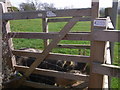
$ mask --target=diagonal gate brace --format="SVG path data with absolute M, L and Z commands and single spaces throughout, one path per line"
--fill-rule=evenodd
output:
M 40 57 L 42 58 L 39 58 L 33 62 L 33 63 L 29 68 L 24 74 L 24 75 L 19 81 L 16 86 L 17 87 L 18 87 L 23 83 L 24 83 L 25 80 L 28 76 L 29 78 L 30 73 L 31 75 L 32 73 L 33 72 L 35 68 L 37 68 L 42 61 L 48 56 L 50 51 L 57 46 L 57 45 L 66 35 L 72 28 L 79 20 L 81 17 L 73 17 L 64 27 L 64 28 L 60 31 L 58 36 L 55 37 L 57 38 L 54 38 L 51 42 L 43 51 Z

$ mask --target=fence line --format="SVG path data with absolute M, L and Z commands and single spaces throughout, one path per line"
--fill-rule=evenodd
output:
M 120 42 L 119 38 L 117 37 L 120 35 L 120 31 L 114 30 L 107 30 L 108 26 L 107 25 L 99 26 L 102 24 L 99 24 L 98 22 L 101 22 L 103 23 L 108 21 L 108 18 L 101 18 L 103 19 L 98 18 L 99 16 L 98 12 L 99 8 L 99 2 L 92 2 L 92 8 L 82 9 L 65 10 L 45 11 L 40 11 L 20 12 L 12 12 L 10 13 L 2 12 L 2 7 L 0 3 L 0 33 L 2 34 L 1 30 L 3 29 L 6 33 L 7 39 L 4 39 L 9 43 L 7 43 L 9 47 L 10 45 L 9 51 L 10 49 L 10 55 L 11 53 L 18 56 L 37 57 L 37 60 L 29 67 L 15 65 L 17 64 L 11 60 L 12 64 L 12 65 L 15 69 L 16 70 L 24 72 L 24 75 L 17 81 L 19 82 L 15 84 L 15 87 L 17 87 L 23 84 L 23 83 L 28 86 L 31 85 L 34 87 L 39 87 L 36 85 L 40 85 L 40 87 L 45 87 L 45 85 L 26 81 L 26 79 L 29 75 L 33 73 L 38 74 L 52 76 L 57 77 L 59 78 L 64 76 L 64 78 L 71 79 L 71 76 L 73 80 L 83 80 L 86 82 L 90 81 L 88 87 L 91 88 L 103 88 L 104 78 L 103 80 L 104 75 L 106 75 L 114 77 L 120 77 L 120 67 L 118 66 L 105 64 L 105 60 L 106 61 L 110 60 L 110 55 L 109 57 L 105 54 L 110 54 L 110 52 L 104 51 L 108 48 L 106 44 L 108 41 L 111 42 Z M 62 60 L 78 62 L 90 63 L 90 76 L 81 74 L 78 75 L 64 72 L 62 72 L 52 70 L 42 69 L 37 68 L 37 66 L 45 59 L 51 59 L 58 60 L 58 59 Z M 9 28 L 10 29 L 8 21 L 11 20 L 31 19 L 35 19 L 38 18 L 42 18 L 43 20 L 43 33 L 32 33 L 28 32 L 24 33 L 20 32 L 10 32 Z M 12 43 L 12 38 L 17 38 L 38 39 L 44 39 L 45 48 L 42 52 L 38 53 L 31 52 L 27 52 L 20 50 L 13 50 Z M 80 48 L 91 49 L 90 56 L 73 55 L 57 54 L 50 53 L 51 50 L 56 47 L 63 48 L 73 48 L 73 49 L 77 48 L 78 49 Z M 74 25 L 79 21 L 89 21 L 90 19 L 92 23 L 91 26 L 91 32 L 69 32 Z M 48 22 L 64 22 L 68 22 L 63 28 L 60 32 L 56 33 L 55 32 L 49 33 L 48 30 Z M 91 41 L 91 45 L 58 45 L 59 41 L 61 41 L 62 40 L 84 40 Z M 59 17 L 69 17 L 67 16 L 72 16 L 72 18 L 60 18 L 50 19 L 48 18 Z M 98 26 L 95 26 L 95 21 L 98 21 L 97 23 L 98 23 Z M 48 43 L 48 39 L 53 39 L 53 41 L 49 42 Z M 2 51 L 2 47 L 0 47 L 0 51 Z M 1 42 L 2 41 L 2 37 L 0 37 Z M 2 25 L 2 24 L 4 20 L 4 25 Z M 52 87 L 48 85 L 47 87 Z M 2 59 L 1 57 L 0 60 Z

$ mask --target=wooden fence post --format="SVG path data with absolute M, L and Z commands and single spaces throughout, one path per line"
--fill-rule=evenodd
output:
M 93 22 L 94 22 L 94 20 L 99 17 L 99 0 L 98 0 L 98 2 L 94 2 L 95 0 L 92 0 L 92 6 L 91 7 L 92 7 L 92 10 L 91 10 L 91 31 L 93 31 L 93 28 L 95 28 L 93 27 Z M 96 0 L 97 1 L 97 0 Z
M 2 4 L 0 2 L 0 90 L 2 89 L 2 59 L 3 61 L 2 56 Z
M 118 9 L 117 11 L 118 7 L 118 0 L 113 0 L 113 5 L 111 11 L 112 12 L 107 14 L 110 15 L 113 26 L 114 26 L 114 30 L 116 30 L 117 17 Z M 111 58 L 111 62 L 113 65 L 114 52 L 114 42 L 110 42 L 110 48 Z
M 113 0 L 113 3 L 112 8 L 106 8 L 105 11 L 105 17 L 110 16 L 110 18 L 114 27 L 114 30 L 116 30 L 116 26 L 117 16 L 118 9 L 117 11 L 118 5 L 118 0 Z M 111 63 L 107 63 L 109 64 L 113 64 L 114 52 L 114 42 L 110 42 L 110 53 L 111 59 Z M 111 85 L 111 77 L 109 77 L 109 89 Z
M 118 0 L 113 0 L 113 4 L 112 8 L 106 8 L 105 11 L 105 17 L 110 16 L 110 18 L 114 27 L 114 30 L 116 30 L 116 26 L 117 16 L 118 9 L 117 11 L 118 5 Z M 113 63 L 114 51 L 114 43 L 112 42 L 110 42 L 110 50 L 112 63 Z
M 92 41 L 91 44 L 91 54 L 90 52 L 91 56 L 90 54 L 91 58 L 90 71 L 89 86 L 87 87 L 92 88 L 102 88 L 103 80 L 103 75 L 92 73 L 92 63 L 95 61 L 102 63 L 104 62 L 104 54 L 105 46 L 105 42 L 101 41 Z M 99 0 L 98 1 L 98 2 L 94 2 L 94 0 L 92 2 L 92 19 L 91 30 L 93 33 L 95 28 L 94 25 L 94 20 L 99 17 L 99 12 L 98 14 L 99 11 Z M 99 29 L 100 31 L 100 28 Z
M 2 24 L 3 34 L 2 32 L 3 42 L 6 44 L 2 47 L 4 52 L 5 52 L 3 58 L 4 59 L 6 59 L 3 61 L 6 61 L 6 65 L 10 68 L 8 69 L 14 69 L 15 64 L 16 66 L 16 61 L 14 55 L 12 53 L 13 48 L 14 50 L 13 45 L 12 39 L 9 39 L 7 36 L 8 33 L 11 32 L 10 29 L 10 25 L 8 21 L 3 20 L 3 26 Z M 5 1 L 3 4 L 2 2 L 3 12 L 3 13 L 8 12 L 7 8 L 7 4 Z
M 91 46 L 91 54 L 90 52 L 91 56 L 90 54 L 91 61 L 90 66 L 90 75 L 89 84 L 89 88 L 103 88 L 103 80 L 104 82 L 103 77 L 104 75 L 97 74 L 92 72 L 92 68 L 94 68 L 92 66 L 93 62 L 97 62 L 101 63 L 101 64 L 105 62 L 104 59 L 105 61 L 104 57 L 105 53 L 105 48 L 106 42 L 104 41 L 92 41 Z M 103 28 L 99 27 L 94 27 L 93 30 L 95 30 L 91 32 L 99 32 L 99 30 L 102 30 L 106 28 L 101 27 Z
M 43 32 L 49 33 L 48 32 L 48 18 L 45 17 L 47 16 L 46 13 L 44 13 L 43 16 L 42 20 L 42 24 Z M 47 39 L 45 40 L 44 41 L 44 48 L 46 48 L 49 44 L 49 40 Z

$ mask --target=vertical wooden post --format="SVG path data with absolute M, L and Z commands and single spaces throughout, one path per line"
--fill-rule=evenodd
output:
M 114 30 L 116 30 L 116 26 L 117 16 L 118 9 L 117 11 L 118 5 L 118 0 L 113 0 L 113 4 L 112 8 L 106 8 L 105 11 L 105 16 L 107 16 L 105 17 L 110 16 L 110 18 L 114 27 Z M 110 50 L 112 63 L 113 63 L 114 51 L 114 43 L 112 42 L 110 42 Z
M 2 59 L 3 61 L 2 56 L 2 4 L 0 2 L 0 90 L 2 89 Z
M 91 44 L 91 54 L 90 52 L 91 56 L 90 54 L 91 59 L 90 68 L 90 75 L 89 84 L 89 88 L 102 88 L 103 84 L 103 75 L 98 74 L 94 73 L 92 73 L 92 62 L 96 61 L 97 62 L 103 63 L 104 61 L 104 56 L 105 46 L 105 42 L 101 41 L 92 41 Z M 94 0 L 93 0 L 92 5 L 92 18 L 91 31 L 94 32 L 94 27 L 93 23 L 95 18 L 99 17 L 99 12 L 98 14 L 99 10 L 99 0 L 98 2 L 94 2 Z
M 104 75 L 97 74 L 92 72 L 92 64 L 93 62 L 97 62 L 101 63 L 101 64 L 105 62 L 104 59 L 105 50 L 105 46 L 106 42 L 102 41 L 92 41 L 91 46 L 91 54 L 90 52 L 91 56 L 90 54 L 91 59 L 90 68 L 90 75 L 89 84 L 89 88 L 103 88 L 103 77 Z M 100 29 L 98 30 L 104 30 L 102 29 L 98 28 Z
M 113 0 L 112 13 L 110 16 L 111 16 L 111 20 L 113 24 L 114 28 L 115 29 L 116 29 L 116 25 L 117 17 L 118 9 L 117 11 L 118 7 L 118 0 Z
M 117 15 L 118 9 L 117 11 L 118 5 L 118 0 L 113 0 L 113 4 L 112 8 L 106 8 L 105 11 L 105 17 L 110 16 L 110 18 L 114 27 L 114 31 L 116 28 Z M 110 42 L 110 46 L 111 58 L 113 64 L 114 51 L 114 43 L 112 42 Z
M 108 41 L 106 42 L 105 51 L 105 57 L 104 55 L 106 64 L 111 64 L 110 49 L 109 46 L 110 48 L 110 42 Z M 104 75 L 103 88 L 110 88 L 111 79 L 110 76 L 106 75 Z
M 110 16 L 112 12 L 112 8 L 111 7 L 109 8 L 105 8 L 105 17 Z
M 116 30 L 116 26 L 117 16 L 118 9 L 117 11 L 118 5 L 118 0 L 113 0 L 112 12 L 110 13 L 109 14 L 111 18 L 112 23 L 114 27 L 114 30 Z M 114 53 L 114 42 L 110 42 L 110 46 L 111 60 L 112 62 L 110 63 L 113 63 Z
M 12 39 L 8 39 L 7 37 L 7 33 L 10 32 L 11 32 L 10 29 L 10 25 L 9 21 L 4 21 L 3 27 L 4 35 L 3 34 L 4 41 L 7 45 L 6 49 L 8 49 L 8 53 L 6 53 L 10 55 L 6 55 L 9 57 L 7 57 L 8 61 L 7 59 L 7 63 L 9 67 L 9 68 L 14 69 L 15 64 L 16 66 L 16 61 L 14 55 L 12 53 L 13 48 L 14 50 Z M 7 2 L 3 3 L 3 13 L 8 12 L 7 7 L 7 3 L 5 3 Z
M 92 4 L 91 8 L 92 6 L 91 15 L 91 31 L 93 31 L 93 27 L 94 29 L 93 24 L 94 20 L 99 17 L 99 5 L 99 1 L 100 0 L 95 0 L 98 1 L 98 2 L 94 2 L 96 1 L 94 0 L 92 0 Z
M 107 75 L 104 75 L 104 82 L 103 83 L 105 84 L 103 86 L 104 88 L 110 88 L 111 78 L 108 76 Z M 105 16 L 107 18 L 109 16 L 111 20 L 112 8 L 105 8 Z M 112 58 L 114 56 L 112 55 L 113 53 L 112 54 L 110 53 L 111 54 L 110 56 L 111 56 L 109 61 L 108 61 L 107 55 L 106 55 L 108 52 L 107 52 L 108 50 L 107 50 L 107 47 L 105 48 L 105 58 L 107 60 L 106 62 L 107 64 L 111 64 Z M 112 46 L 111 46 L 112 48 L 110 48 L 110 51 L 112 51 L 113 50 L 113 48 L 114 47 L 113 44 L 111 44 Z M 108 42 L 106 43 L 107 46 L 107 44 L 110 45 L 110 42 Z M 112 50 L 111 49 L 112 49 Z M 106 84 L 107 83 L 107 84 Z
M 106 8 L 105 10 L 105 14 L 106 18 L 108 16 L 110 16 L 110 18 L 114 27 L 114 31 L 116 28 L 117 15 L 118 9 L 117 11 L 118 5 L 118 0 L 113 0 L 113 3 L 112 8 Z M 114 42 L 110 42 L 110 53 L 111 59 L 111 63 L 109 63 L 107 64 L 112 64 L 113 63 L 114 53 Z M 111 77 L 107 78 L 109 79 L 109 89 L 111 85 Z
M 48 21 L 47 23 L 48 18 L 46 18 L 46 13 L 44 13 L 43 16 L 42 20 L 42 24 L 43 32 L 49 33 L 48 32 Z M 44 40 L 44 48 L 46 48 L 49 44 L 49 39 L 45 39 L 47 40 Z

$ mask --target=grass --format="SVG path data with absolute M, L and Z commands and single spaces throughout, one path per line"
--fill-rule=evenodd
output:
M 36 19 L 32 20 L 21 20 L 11 21 L 11 31 L 16 32 L 42 32 L 42 23 L 41 19 Z M 29 48 L 44 49 L 43 44 L 43 40 L 33 39 L 13 39 L 15 49 L 25 48 Z M 90 31 L 90 22 L 78 22 L 72 29 L 71 31 Z M 62 49 L 54 48 L 52 52 L 58 53 L 71 54 L 78 55 L 79 51 L 76 49 Z M 49 26 L 49 32 L 57 32 L 61 30 L 61 28 L 67 23 L 50 23 Z M 116 65 L 120 65 L 120 61 L 118 61 L 120 55 L 118 55 L 120 51 L 120 49 L 118 47 L 120 44 L 120 43 L 115 43 L 114 61 L 115 66 Z M 88 41 L 73 41 L 63 40 L 59 43 L 64 44 L 90 44 L 90 42 Z M 120 82 L 120 79 L 114 78 L 112 80 L 112 86 L 110 87 L 114 88 L 118 88 L 119 86 L 118 82 Z M 90 55 L 90 51 L 88 49 L 87 51 L 87 55 Z M 120 25 L 118 25 L 118 29 L 120 29 Z M 119 18 L 120 20 L 120 15 Z
M 21 20 L 11 21 L 11 31 L 18 32 L 42 32 L 42 26 L 41 19 L 36 19 L 32 20 Z M 13 40 L 15 49 L 26 48 L 32 48 L 41 49 L 45 48 L 43 46 L 43 40 L 29 39 L 15 39 Z M 76 31 L 74 32 L 81 31 L 89 31 L 90 29 L 90 22 L 78 22 L 72 29 L 71 31 Z M 49 23 L 49 32 L 59 32 L 66 23 L 62 22 L 64 23 Z M 75 54 L 75 55 L 79 53 L 78 50 L 74 49 L 59 49 L 55 48 L 54 50 L 53 48 L 53 52 L 59 53 L 70 54 Z M 87 41 L 73 41 L 63 40 L 59 42 L 62 44 L 88 44 L 91 42 Z M 89 55 L 89 53 L 86 54 Z M 89 52 L 88 50 L 87 52 Z
M 114 60 L 113 64 L 116 65 L 120 66 L 120 43 L 116 42 L 115 44 L 114 51 L 115 49 L 114 54 Z M 114 88 L 119 88 L 120 90 L 120 78 L 112 78 L 112 83 L 111 87 Z M 120 15 L 118 15 L 117 25 L 117 29 L 120 30 Z

